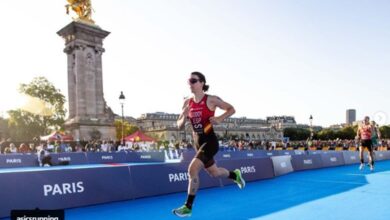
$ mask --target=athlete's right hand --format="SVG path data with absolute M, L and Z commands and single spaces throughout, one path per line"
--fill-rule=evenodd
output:
M 187 105 L 183 107 L 182 110 L 182 116 L 186 118 L 188 117 L 189 113 L 189 106 Z
M 185 124 L 185 123 L 188 118 L 189 113 L 189 109 L 188 105 L 185 105 L 184 107 L 183 105 L 182 112 L 179 117 L 177 121 L 177 125 L 179 129 L 182 129 Z

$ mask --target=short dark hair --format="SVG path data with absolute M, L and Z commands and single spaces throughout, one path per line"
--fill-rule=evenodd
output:
M 209 85 L 206 84 L 206 79 L 204 75 L 202 73 L 198 72 L 194 71 L 196 72 L 192 72 L 191 75 L 195 75 L 198 76 L 198 77 L 200 81 L 200 82 L 204 82 L 204 84 L 202 90 L 205 92 L 207 92 L 209 88 Z

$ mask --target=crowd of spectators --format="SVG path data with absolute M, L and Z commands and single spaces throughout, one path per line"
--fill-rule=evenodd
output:
M 122 144 L 118 141 L 102 140 L 82 142 L 67 142 L 59 140 L 43 142 L 22 143 L 9 140 L 2 140 L 0 143 L 0 153 L 3 154 L 26 153 L 37 153 L 39 150 L 44 149 L 51 153 L 74 152 L 106 152 L 129 151 L 153 151 L 173 149 L 178 150 L 193 149 L 191 142 L 184 142 L 186 141 L 158 145 L 157 143 L 147 144 L 141 142 L 137 143 L 130 143 Z M 238 140 L 220 141 L 220 146 L 221 150 L 229 150 L 233 151 L 248 150 L 330 150 L 348 150 L 352 148 L 358 149 L 357 148 L 359 144 L 356 140 L 314 140 L 294 141 L 284 142 L 279 140 L 261 141 Z M 390 139 L 380 141 L 380 146 L 375 146 L 383 149 L 390 149 Z

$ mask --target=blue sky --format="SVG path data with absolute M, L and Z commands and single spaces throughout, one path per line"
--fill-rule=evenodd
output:
M 186 81 L 191 71 L 199 71 L 205 74 L 210 87 L 209 94 L 216 94 L 236 107 L 236 117 L 263 118 L 274 115 L 294 115 L 298 123 L 307 123 L 311 113 L 314 118 L 313 124 L 325 126 L 345 122 L 345 109 L 356 108 L 358 120 L 367 114 L 382 124 L 389 124 L 390 104 L 387 100 L 390 64 L 390 1 L 337 0 L 312 1 L 206 0 L 110 0 L 91 0 L 95 11 L 93 18 L 100 27 L 111 32 L 104 42 L 103 66 L 105 99 L 116 113 L 120 113 L 119 94 L 123 90 L 126 97 L 125 114 L 137 118 L 143 113 L 160 111 L 179 114 L 183 97 L 190 95 Z M 30 82 L 34 76 L 45 76 L 67 96 L 66 56 L 63 52 L 64 41 L 55 33 L 71 21 L 71 17 L 65 14 L 65 1 L 44 0 L 40 1 L 20 0 L 3 2 L 0 17 L 2 32 L 0 36 L 1 51 L 0 55 L 3 82 L 0 88 L 0 114 L 4 114 L 8 109 L 17 108 L 22 102 L 17 89 L 19 84 Z

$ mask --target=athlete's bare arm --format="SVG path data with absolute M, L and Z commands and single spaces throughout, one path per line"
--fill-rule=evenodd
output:
M 360 125 L 358 125 L 356 138 L 358 139 L 356 140 L 360 140 L 361 136 L 360 131 L 361 128 Z
M 182 111 L 177 121 L 177 125 L 179 129 L 182 129 L 184 127 L 186 119 L 188 115 L 189 107 L 188 105 L 189 99 L 186 99 L 183 104 Z
M 210 109 L 211 110 L 215 110 L 217 107 L 225 111 L 222 115 L 213 117 L 210 118 L 210 122 L 213 124 L 219 124 L 225 119 L 229 117 L 235 113 L 235 111 L 234 107 L 230 104 L 224 101 L 220 98 L 216 96 L 212 96 L 210 95 L 207 101 L 207 104 Z
M 375 126 L 376 131 L 377 133 L 378 139 L 381 139 L 381 135 L 380 130 L 379 128 Z

